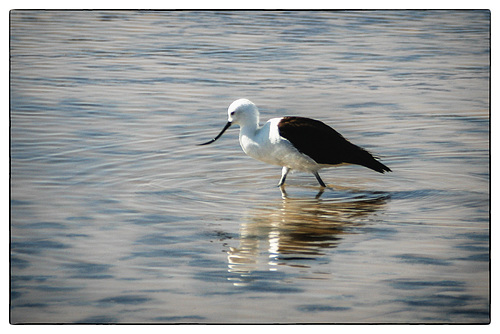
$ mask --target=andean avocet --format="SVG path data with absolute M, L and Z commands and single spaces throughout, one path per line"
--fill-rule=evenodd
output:
M 289 116 L 278 118 L 272 118 L 261 127 L 259 123 L 259 112 L 257 106 L 247 99 L 238 99 L 231 104 L 228 109 L 228 121 L 220 133 L 214 139 L 198 145 L 206 145 L 215 142 L 233 123 L 240 126 L 239 142 L 244 152 L 252 158 L 274 165 L 282 166 L 282 176 L 277 186 L 283 187 L 289 171 L 294 170 L 312 173 L 322 187 L 326 187 L 318 172 L 322 168 L 337 166 L 343 164 L 357 164 L 381 173 L 391 172 L 391 169 L 377 160 L 366 150 L 350 142 L 331 127 L 320 121 L 308 118 Z

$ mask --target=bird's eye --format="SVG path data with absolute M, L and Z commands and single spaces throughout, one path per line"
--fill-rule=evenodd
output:
M 229 114 L 232 116 L 234 116 L 235 112 L 234 111 Z

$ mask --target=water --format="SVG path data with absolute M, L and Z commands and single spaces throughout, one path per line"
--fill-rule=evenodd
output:
M 489 323 L 489 179 L 489 32 L 489 11 L 246 12 L 12 11 L 11 16 L 11 152 L 11 323 L 20 323 L 396 323 Z M 252 160 L 241 151 L 234 128 L 211 146 L 195 146 L 217 134 L 225 123 L 228 104 L 240 97 L 247 97 L 259 106 L 262 120 L 283 115 L 299 115 L 322 119 L 355 143 L 378 155 L 394 172 L 382 175 L 355 165 L 321 171 L 322 178 L 333 187 L 321 194 L 312 174 L 289 174 L 286 199 L 276 186 L 281 169 Z

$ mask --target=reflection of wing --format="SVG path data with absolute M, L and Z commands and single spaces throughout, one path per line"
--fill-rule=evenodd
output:
M 389 168 L 378 161 L 367 151 L 362 148 L 351 143 L 335 130 L 321 121 L 302 117 L 283 117 L 278 124 L 280 135 L 288 140 L 302 153 L 310 157 L 318 164 L 326 164 L 335 165 L 345 163 L 358 164 L 382 173 L 391 171 Z

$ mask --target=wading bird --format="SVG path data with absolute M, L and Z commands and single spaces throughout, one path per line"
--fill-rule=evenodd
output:
M 262 126 L 259 125 L 259 112 L 257 106 L 247 99 L 238 99 L 231 104 L 228 109 L 228 121 L 220 133 L 214 139 L 199 145 L 206 145 L 215 142 L 233 123 L 240 126 L 239 142 L 244 152 L 252 158 L 274 165 L 282 166 L 282 176 L 277 186 L 283 187 L 289 171 L 294 170 L 312 173 L 322 187 L 326 187 L 318 172 L 322 168 L 337 166 L 343 164 L 357 164 L 381 173 L 390 172 L 389 168 L 377 160 L 366 150 L 350 142 L 331 127 L 320 121 L 303 117 L 284 117 L 271 119 Z

